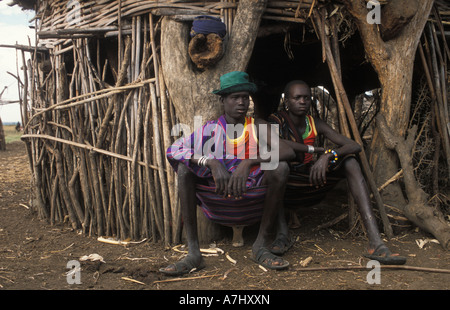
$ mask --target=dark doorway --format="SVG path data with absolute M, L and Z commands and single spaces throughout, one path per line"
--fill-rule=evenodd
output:
M 277 110 L 284 86 L 290 81 L 296 79 L 305 80 L 311 87 L 324 86 L 335 99 L 334 89 L 327 63 L 322 60 L 322 46 L 315 33 L 305 29 L 306 25 L 300 24 L 292 27 L 287 32 L 279 33 L 257 38 L 253 52 L 247 70 L 250 76 L 258 85 L 259 91 L 255 98 L 255 111 L 260 117 L 265 118 L 271 113 Z M 352 36 L 340 48 L 341 58 L 343 83 L 350 101 L 354 100 L 355 96 L 369 90 L 379 87 L 377 76 L 370 64 L 366 62 L 364 48 L 357 32 Z

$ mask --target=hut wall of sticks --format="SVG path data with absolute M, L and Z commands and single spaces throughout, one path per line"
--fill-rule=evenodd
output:
M 164 85 L 159 57 L 160 19 L 165 16 L 186 22 L 201 14 L 221 17 L 229 30 L 237 5 L 236 1 L 185 2 L 124 0 L 120 1 L 90 1 L 58 0 L 54 1 L 14 1 L 24 8 L 35 9 L 36 47 L 18 47 L 24 53 L 29 52 L 34 56 L 23 66 L 24 78 L 21 94 L 24 130 L 33 178 L 33 204 L 40 217 L 55 223 L 69 222 L 74 229 L 81 229 L 84 234 L 115 237 L 122 240 L 146 238 L 176 243 L 180 238 L 181 224 L 174 173 L 165 159 L 165 151 L 171 142 L 170 130 L 178 120 Z M 264 18 L 301 22 L 304 18 L 294 17 L 296 10 L 307 15 L 313 0 L 305 0 L 303 4 L 296 2 L 274 2 L 268 5 Z
M 177 122 L 177 115 L 165 86 L 160 61 L 160 20 L 165 17 L 187 22 L 199 15 L 219 16 L 230 30 L 237 5 L 235 0 L 208 1 L 196 2 L 123 0 L 115 1 L 38 0 L 34 1 L 12 1 L 24 8 L 35 10 L 36 47 L 16 47 L 22 51 L 24 80 L 20 92 L 24 133 L 32 173 L 33 193 L 33 204 L 40 217 L 55 223 L 69 222 L 74 229 L 81 229 L 84 234 L 137 240 L 143 238 L 162 240 L 167 244 L 180 242 L 181 223 L 175 175 L 165 159 L 165 151 L 172 141 L 171 129 Z M 305 23 L 318 0 L 269 1 L 262 19 L 292 23 Z M 25 61 L 25 53 L 32 54 L 31 60 Z

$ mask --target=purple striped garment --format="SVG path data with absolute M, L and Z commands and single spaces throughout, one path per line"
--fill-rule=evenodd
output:
M 190 136 L 178 139 L 167 149 L 166 156 L 173 169 L 177 172 L 179 163 L 184 164 L 196 175 L 206 181 L 207 185 L 202 184 L 198 184 L 196 193 L 199 204 L 207 218 L 217 223 L 224 225 L 250 225 L 259 221 L 261 217 L 266 190 L 266 186 L 261 186 L 261 182 L 264 174 L 259 165 L 253 167 L 246 182 L 247 192 L 241 199 L 229 198 L 225 198 L 215 193 L 215 184 L 210 169 L 206 167 L 200 167 L 189 160 L 193 158 L 199 159 L 203 154 L 209 158 L 214 158 L 223 163 L 227 170 L 231 173 L 234 171 L 242 160 L 231 155 L 226 151 L 227 145 L 226 132 L 227 124 L 224 116 L 220 116 L 218 120 L 209 121 L 201 127 L 194 131 Z

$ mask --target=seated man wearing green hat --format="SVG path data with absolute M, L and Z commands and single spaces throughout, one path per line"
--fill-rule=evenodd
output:
M 253 260 L 269 269 L 286 269 L 290 263 L 268 251 L 270 233 L 280 208 L 289 171 L 286 161 L 294 158 L 295 154 L 289 146 L 279 139 L 277 134 L 267 122 L 246 116 L 249 107 L 250 97 L 257 89 L 256 85 L 250 82 L 246 73 L 235 70 L 220 77 L 220 89 L 212 91 L 219 96 L 225 113 L 216 120 L 209 121 L 187 137 L 178 139 L 167 151 L 167 159 L 178 175 L 179 194 L 181 205 L 181 213 L 186 233 L 189 251 L 186 258 L 159 270 L 164 274 L 177 276 L 205 267 L 204 260 L 200 252 L 197 228 L 196 208 L 199 204 L 207 218 L 219 224 L 228 226 L 239 225 L 249 225 L 260 222 L 258 235 L 252 247 Z

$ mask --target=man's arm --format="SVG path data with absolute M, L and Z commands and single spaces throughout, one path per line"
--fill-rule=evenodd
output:
M 310 150 L 307 145 L 289 140 L 279 138 L 285 143 L 296 153 L 308 153 L 311 151 Z M 322 147 L 313 147 L 312 153 L 322 153 L 326 150 Z
M 328 124 L 323 121 L 319 119 L 315 119 L 316 130 L 318 134 L 322 134 L 328 139 L 335 144 L 339 146 L 338 148 L 333 150 L 336 152 L 338 158 L 342 158 L 350 154 L 358 154 L 361 150 L 361 146 L 357 143 L 351 139 L 344 136 L 332 129 Z M 312 185 L 319 186 L 323 186 L 326 182 L 326 172 L 330 161 L 335 155 L 331 153 L 326 153 L 319 157 L 318 159 L 311 169 L 310 174 L 310 181 Z
M 341 134 L 334 130 L 325 122 L 319 119 L 315 119 L 315 123 L 318 134 L 322 134 L 328 139 L 335 144 L 339 146 L 338 148 L 334 150 L 340 158 L 344 157 L 350 154 L 358 154 L 362 150 L 359 144 L 353 140 Z M 328 154 L 327 154 L 329 156 L 333 156 Z

